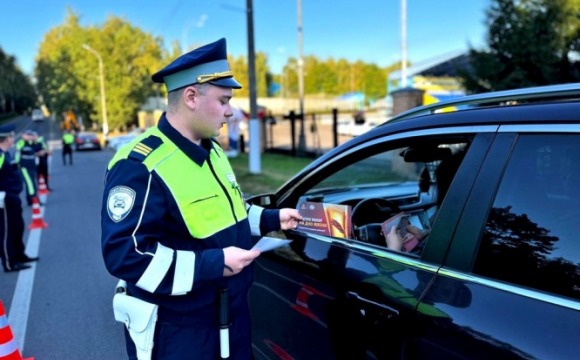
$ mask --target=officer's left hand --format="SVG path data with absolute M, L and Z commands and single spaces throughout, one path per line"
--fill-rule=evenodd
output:
M 255 258 L 259 256 L 261 252 L 258 250 L 246 250 L 233 246 L 231 246 L 223 249 L 224 257 L 224 269 L 223 276 L 231 276 L 235 275 L 239 273 L 252 262 Z
M 302 220 L 303 218 L 297 210 L 292 208 L 284 208 L 279 211 L 281 229 L 284 230 L 292 229 L 296 229 L 298 225 L 298 222 Z

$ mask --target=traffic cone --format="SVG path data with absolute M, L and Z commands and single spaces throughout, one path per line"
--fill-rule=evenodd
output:
M 33 201 L 32 208 L 32 222 L 29 226 L 29 229 L 41 228 L 45 228 L 49 225 L 43 220 L 39 202 L 37 197 L 36 196 L 31 200 Z
M 38 180 L 38 194 L 41 195 L 46 195 L 49 193 L 44 177 L 45 176 L 39 175 Z
M 23 358 L 18 348 L 11 329 L 8 323 L 8 321 L 2 301 L 0 301 L 0 360 L 34 360 L 34 357 Z

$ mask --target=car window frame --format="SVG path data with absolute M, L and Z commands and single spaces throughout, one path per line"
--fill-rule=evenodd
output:
M 355 153 L 377 153 L 377 150 L 369 151 L 380 147 L 386 149 L 396 148 L 407 139 L 421 137 L 470 136 L 474 139 L 467 154 L 472 154 L 463 159 L 475 166 L 481 163 L 486 154 L 499 126 L 495 125 L 483 125 L 481 126 L 461 126 L 434 128 L 426 130 L 413 130 L 384 135 L 353 147 L 331 159 L 322 165 L 306 173 L 300 179 L 291 182 L 291 186 L 282 187 L 275 195 L 277 207 L 293 207 L 298 198 L 295 194 L 308 185 L 311 181 L 320 181 L 321 174 L 343 162 L 351 160 Z M 450 243 L 455 227 L 444 236 L 438 236 L 433 239 L 429 238 L 424 250 L 418 260 L 438 264 L 442 264 Z M 388 253 L 393 253 L 393 251 L 381 246 L 365 243 L 352 239 L 341 239 L 329 237 L 327 242 L 343 242 L 345 246 L 369 249 L 375 252 L 380 249 Z M 445 201 L 441 207 L 440 212 L 447 214 L 442 218 L 446 221 L 457 221 L 460 215 L 457 211 L 445 210 Z M 455 209 L 463 209 L 461 203 L 467 200 L 468 193 L 456 198 L 451 202 L 447 201 L 448 204 L 453 204 Z M 475 174 L 464 169 L 461 184 L 472 183 L 475 179 Z M 432 233 L 437 228 L 437 218 L 434 223 Z M 386 142 L 391 144 L 385 146 Z

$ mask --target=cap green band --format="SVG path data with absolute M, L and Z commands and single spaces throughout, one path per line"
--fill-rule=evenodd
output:
M 164 82 L 166 85 L 168 93 L 169 92 L 182 87 L 197 83 L 198 81 L 198 77 L 216 73 L 227 72 L 230 70 L 227 60 L 217 60 L 212 62 L 201 64 L 164 77 Z M 230 75 L 226 77 L 232 77 Z

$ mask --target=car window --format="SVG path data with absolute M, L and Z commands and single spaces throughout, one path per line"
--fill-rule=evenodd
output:
M 347 228 L 344 237 L 376 245 L 387 247 L 385 230 L 396 222 L 400 233 L 405 239 L 404 248 L 387 248 L 419 255 L 426 241 L 440 200 L 438 195 L 439 191 L 445 192 L 459 166 L 456 155 L 463 154 L 472 138 L 465 136 L 455 136 L 451 138 L 443 137 L 416 138 L 391 144 L 382 144 L 357 151 L 353 156 L 343 158 L 321 170 L 324 175 L 318 174 L 312 177 L 317 182 L 309 181 L 309 189 L 304 189 L 303 196 L 298 200 L 301 207 L 305 201 L 324 203 L 325 209 L 334 209 L 334 205 L 350 205 L 351 211 L 346 211 L 350 221 L 345 221 L 340 228 Z M 408 224 L 415 226 L 420 232 L 410 233 L 406 231 Z M 397 217 L 398 213 L 405 216 Z
M 384 152 L 361 160 L 333 174 L 312 188 L 314 190 L 329 188 L 346 188 L 354 186 L 362 186 L 377 185 L 387 183 L 398 183 L 417 180 L 423 167 L 422 163 L 405 163 L 403 157 L 399 155 L 404 151 L 404 147 L 393 150 Z
M 497 193 L 484 230 L 474 268 L 475 273 L 497 279 L 573 298 L 580 299 L 580 223 L 578 215 L 580 214 L 580 135 L 527 135 L 520 138 L 513 152 Z

